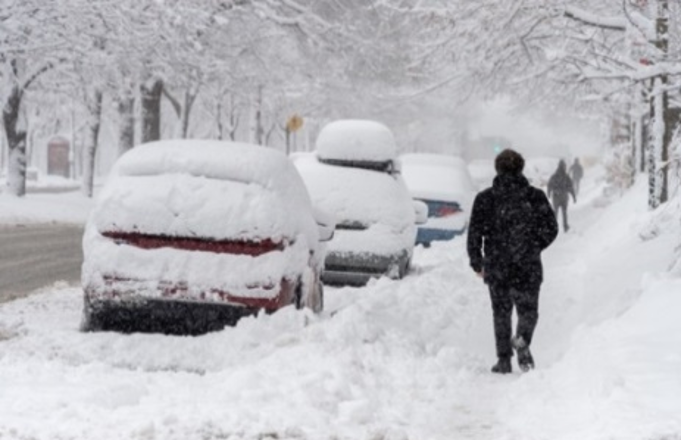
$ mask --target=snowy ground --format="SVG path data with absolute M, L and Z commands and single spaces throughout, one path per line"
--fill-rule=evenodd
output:
M 79 224 L 84 224 L 94 204 L 93 200 L 84 196 L 73 182 L 62 179 L 53 178 L 41 180 L 39 185 L 35 182 L 27 188 L 28 192 L 24 197 L 18 198 L 8 193 L 1 179 L 0 182 L 0 225 L 8 224 L 45 223 L 53 222 Z
M 463 240 L 416 251 L 415 272 L 400 282 L 383 279 L 365 288 L 328 289 L 326 311 L 319 317 L 285 308 L 276 314 L 243 320 L 237 327 L 195 338 L 152 335 L 86 334 L 78 333 L 81 305 L 80 289 L 58 286 L 0 307 L 0 439 L 155 440 L 264 439 L 432 440 L 447 439 L 590 439 L 681 440 L 681 275 L 668 272 L 679 238 L 679 206 L 653 216 L 645 211 L 645 183 L 610 205 L 600 196 L 601 190 L 591 182 L 572 213 L 572 229 L 545 253 L 546 280 L 541 297 L 540 320 L 533 349 L 538 367 L 533 373 L 496 376 L 488 372 L 494 358 L 490 306 L 485 287 L 469 270 Z

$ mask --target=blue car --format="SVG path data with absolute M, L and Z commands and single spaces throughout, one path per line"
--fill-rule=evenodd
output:
M 428 222 L 424 225 L 418 228 L 416 243 L 429 247 L 432 241 L 445 241 L 450 240 L 457 236 L 465 233 L 467 225 L 467 220 L 464 224 L 459 221 L 450 222 L 455 216 L 460 217 L 466 217 L 458 202 L 451 202 L 436 200 L 416 199 L 425 203 L 428 208 Z
M 442 154 L 414 153 L 400 156 L 401 173 L 413 198 L 425 203 L 428 208 L 428 221 L 418 228 L 416 243 L 429 247 L 433 241 L 447 241 L 465 233 L 467 228 L 472 202 L 476 189 L 465 162 L 461 158 Z

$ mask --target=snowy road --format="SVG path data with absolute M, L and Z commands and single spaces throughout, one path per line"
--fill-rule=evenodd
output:
M 10 226 L 0 226 L 0 303 L 16 297 L 24 295 L 34 290 L 59 281 L 64 281 L 70 283 L 78 282 L 80 275 L 80 269 L 82 262 L 82 244 L 83 229 L 79 226 L 47 224 L 40 225 Z
M 586 193 L 575 211 L 570 234 L 562 235 L 545 255 L 546 277 L 534 350 L 538 368 L 531 373 L 496 376 L 488 372 L 494 360 L 490 306 L 485 287 L 469 270 L 462 240 L 417 250 L 413 274 L 399 282 L 383 279 L 364 288 L 328 289 L 327 310 L 318 317 L 287 308 L 273 315 L 243 320 L 237 327 L 199 337 L 169 337 L 157 335 L 82 334 L 78 330 L 82 302 L 79 288 L 57 288 L 0 306 L 0 440 L 77 440 L 251 440 L 286 439 L 311 440 L 591 439 L 656 440 L 681 438 L 681 355 L 668 347 L 680 347 L 681 280 L 655 275 L 668 269 L 676 239 L 647 226 L 644 184 L 638 192 L 606 208 Z

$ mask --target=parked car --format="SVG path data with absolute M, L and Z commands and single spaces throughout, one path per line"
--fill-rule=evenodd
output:
M 465 233 L 470 215 L 470 210 L 476 191 L 475 185 L 464 160 L 458 157 L 440 154 L 420 153 L 413 153 L 400 156 L 402 169 L 401 173 L 413 198 L 424 202 L 428 207 L 428 221 L 419 227 L 416 242 L 427 247 L 434 241 L 446 241 Z
M 325 249 L 323 241 L 331 238 L 333 227 L 331 218 L 315 212 L 301 178 L 286 156 L 274 150 L 253 145 L 216 141 L 174 140 L 144 144 L 129 151 L 117 161 L 87 224 L 83 242 L 84 261 L 81 273 L 85 298 L 82 330 L 110 330 L 198 334 L 235 324 L 239 318 L 262 311 L 272 312 L 292 303 L 319 311 L 323 308 L 323 293 L 320 277 Z
M 316 152 L 292 158 L 308 189 L 314 204 L 333 215 L 336 220 L 335 237 L 329 242 L 322 278 L 326 284 L 364 285 L 373 277 L 388 276 L 395 279 L 403 277 L 409 270 L 416 234 L 416 208 L 399 173 L 395 141 L 392 133 L 386 126 L 374 121 L 343 120 L 330 123 L 322 129 L 316 143 Z

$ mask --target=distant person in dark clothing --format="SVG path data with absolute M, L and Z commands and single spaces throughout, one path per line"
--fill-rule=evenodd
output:
M 569 195 L 572 195 L 573 201 L 576 202 L 576 196 L 572 180 L 567 174 L 565 161 L 560 160 L 557 170 L 549 179 L 547 191 L 548 196 L 552 201 L 553 207 L 556 217 L 558 216 L 558 211 L 562 209 L 562 215 L 564 232 L 568 232 L 569 228 L 567 216 L 567 208 L 569 200 Z
M 582 166 L 579 160 L 579 158 L 575 158 L 574 163 L 570 166 L 569 173 L 571 178 L 573 182 L 574 190 L 575 194 L 579 194 L 580 182 L 583 176 L 584 171 Z
M 524 372 L 534 368 L 534 360 L 529 349 L 538 318 L 538 303 L 540 287 L 543 280 L 543 269 L 540 254 L 556 239 L 558 226 L 550 205 L 543 191 L 531 186 L 523 175 L 524 159 L 518 152 L 508 149 L 500 153 L 495 160 L 496 176 L 491 187 L 479 193 L 475 198 L 469 225 L 467 247 L 472 269 L 483 278 L 489 288 L 494 318 L 494 327 L 498 362 L 491 368 L 494 373 L 512 373 L 511 359 L 514 347 L 517 352 L 519 368 Z M 518 316 L 516 335 L 512 336 L 512 313 L 514 305 Z

